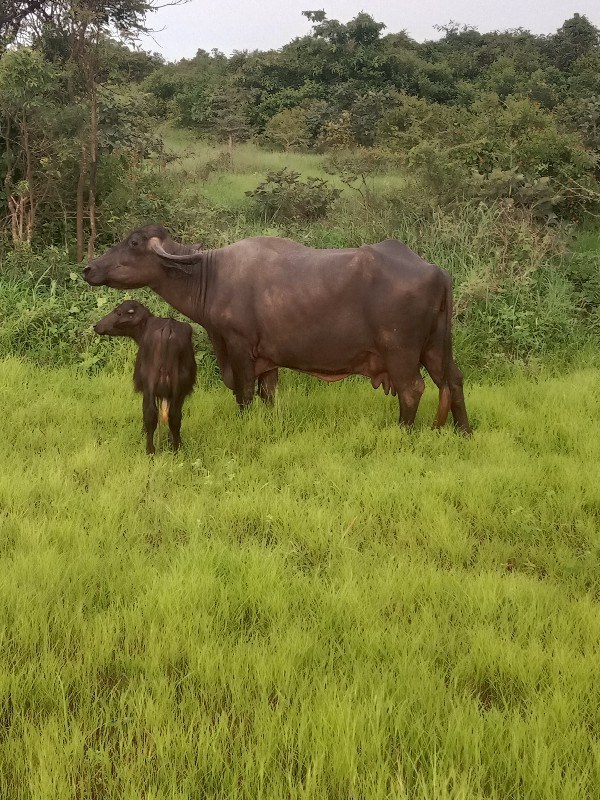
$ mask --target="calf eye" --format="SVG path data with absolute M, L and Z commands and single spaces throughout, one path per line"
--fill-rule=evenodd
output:
M 130 244 L 131 244 L 132 247 L 137 247 L 139 243 L 138 240 L 132 240 Z

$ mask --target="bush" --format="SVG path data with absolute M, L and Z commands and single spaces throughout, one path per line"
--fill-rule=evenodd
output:
M 455 204 L 463 200 L 478 199 L 490 203 L 504 200 L 531 211 L 539 219 L 579 219 L 585 212 L 597 212 L 600 200 L 595 181 L 596 156 L 585 147 L 579 133 L 562 130 L 554 116 L 529 99 L 511 97 L 503 104 L 495 94 L 481 96 L 467 109 L 445 108 L 421 99 L 404 97 L 396 107 L 387 110 L 378 126 L 378 142 L 406 159 L 412 175 L 440 205 Z
M 348 149 L 356 146 L 352 117 L 349 111 L 343 111 L 338 118 L 326 122 L 323 126 L 319 137 L 321 147 L 325 149 Z
M 398 154 L 382 148 L 370 148 L 363 147 L 348 151 L 332 151 L 323 157 L 323 169 L 330 174 L 362 176 L 389 174 L 392 171 L 398 171 L 403 161 Z
M 265 180 L 254 190 L 245 193 L 253 199 L 255 208 L 261 217 L 271 221 L 278 219 L 297 220 L 314 220 L 325 216 L 332 204 L 340 194 L 340 190 L 329 186 L 327 182 L 320 178 L 308 178 L 303 182 L 300 177 L 300 173 L 285 168 L 279 171 L 268 173 Z
M 181 181 L 167 176 L 152 163 L 132 160 L 117 160 L 106 165 L 112 172 L 111 180 L 112 188 L 103 199 L 98 211 L 100 233 L 97 242 L 97 250 L 101 250 L 103 246 L 114 244 L 139 226 L 153 222 L 163 224 L 175 238 L 179 237 L 184 241 L 201 241 L 207 245 L 212 234 L 215 212 L 206 202 L 195 196 L 192 203 L 182 190 Z M 208 174 L 215 169 L 220 171 L 229 166 L 230 160 L 228 154 L 220 154 L 202 167 Z M 115 179 L 117 175 L 121 176 L 119 180 Z
M 300 107 L 290 109 L 284 109 L 270 118 L 265 127 L 264 138 L 265 142 L 286 151 L 306 148 L 310 141 L 310 135 L 308 117 L 308 112 Z

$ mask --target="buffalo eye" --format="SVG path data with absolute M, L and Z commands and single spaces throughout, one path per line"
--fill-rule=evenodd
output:
M 136 239 L 135 239 L 130 242 L 130 243 L 133 248 L 138 247 L 139 243 L 140 242 Z

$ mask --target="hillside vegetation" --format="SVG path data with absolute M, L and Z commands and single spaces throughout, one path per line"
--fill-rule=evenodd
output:
M 449 25 L 437 41 L 418 43 L 362 14 L 346 23 L 329 19 L 324 12 L 306 12 L 314 30 L 277 51 L 224 54 L 199 50 L 194 58 L 167 65 L 157 56 L 131 50 L 108 34 L 135 35 L 152 3 L 105 0 L 90 17 L 69 0 L 38 6 L 12 0 L 21 12 L 0 22 L 0 353 L 26 356 L 44 364 L 76 363 L 87 370 L 104 366 L 115 351 L 114 343 L 97 343 L 88 328 L 102 306 L 118 295 L 88 291 L 80 282 L 81 262 L 145 222 L 161 222 L 179 239 L 216 247 L 253 234 L 285 235 L 317 247 L 353 246 L 399 237 L 422 256 L 450 270 L 455 284 L 457 354 L 468 375 L 494 376 L 518 366 L 567 365 L 584 350 L 594 362 L 599 343 L 598 140 L 600 33 L 588 19 L 576 14 L 551 35 L 537 36 L 521 30 L 486 33 Z
M 178 230 L 185 241 L 202 241 L 206 247 L 221 246 L 249 235 L 282 235 L 318 247 L 343 247 L 398 237 L 427 259 L 448 269 L 453 276 L 455 304 L 455 351 L 468 377 L 489 379 L 523 367 L 535 373 L 540 369 L 563 369 L 584 357 L 596 364 L 600 333 L 599 237 L 593 229 L 544 228 L 500 205 L 466 204 L 456 209 L 430 208 L 426 217 L 399 197 L 404 176 L 399 172 L 368 177 L 361 193 L 325 172 L 327 155 L 297 153 L 292 156 L 265 151 L 250 143 L 237 146 L 230 157 L 225 149 L 196 140 L 191 134 L 166 129 L 161 133 L 174 157 L 151 182 L 125 183 L 120 191 L 148 210 L 144 216 L 134 207 L 113 220 L 115 240 L 149 219 L 160 219 L 172 230 Z M 125 344 L 96 337 L 89 326 L 124 296 L 116 291 L 92 289 L 82 282 L 81 267 L 60 247 L 39 249 L 19 247 L 6 252 L 0 266 L 0 353 L 29 357 L 39 364 L 75 364 L 90 371 L 122 360 Z M 262 197 L 248 197 L 268 173 L 280 174 L 285 165 L 305 188 L 307 179 L 328 180 L 340 193 L 324 216 L 314 221 L 265 213 L 265 205 L 296 208 L 297 185 L 273 180 Z M 214 370 L 212 351 L 201 329 L 196 330 L 202 369 Z M 151 292 L 135 293 L 158 313 L 174 313 Z M 323 196 L 318 188 L 307 191 L 320 202 Z

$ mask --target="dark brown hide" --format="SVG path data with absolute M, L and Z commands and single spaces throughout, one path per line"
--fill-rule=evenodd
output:
M 138 348 L 134 371 L 134 389 L 143 394 L 143 416 L 147 442 L 147 454 L 154 454 L 154 434 L 158 421 L 159 409 L 163 421 L 169 424 L 169 441 L 173 449 L 178 449 L 181 443 L 180 432 L 183 402 L 193 389 L 196 377 L 196 365 L 192 342 L 192 329 L 190 325 L 170 318 L 157 318 L 146 307 L 136 301 L 130 300 L 123 303 L 96 323 L 94 330 L 100 335 L 126 336 L 136 340 Z
M 331 381 L 356 373 L 369 377 L 373 386 L 398 395 L 400 406 L 400 422 L 409 425 L 413 423 L 424 385 L 419 369 L 423 364 L 441 392 L 435 425 L 443 425 L 451 408 L 456 427 L 468 434 L 470 430 L 464 402 L 462 374 L 453 360 L 451 342 L 452 298 L 451 278 L 446 271 L 422 259 L 402 243 L 394 240 L 348 249 L 322 250 L 308 248 L 291 240 L 274 237 L 252 237 L 220 249 L 204 252 L 172 241 L 163 227 L 152 225 L 140 229 L 88 265 L 83 274 L 90 284 L 126 288 L 149 286 L 179 311 L 204 326 L 213 344 L 225 384 L 233 390 L 241 409 L 251 402 L 258 378 L 260 396 L 267 401 L 273 396 L 279 366 L 295 369 Z

